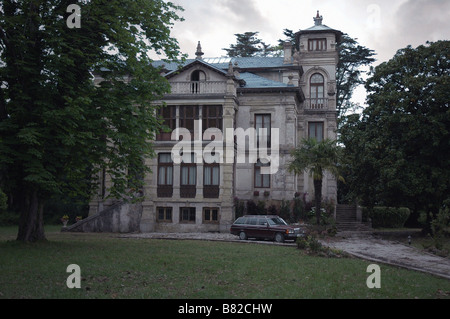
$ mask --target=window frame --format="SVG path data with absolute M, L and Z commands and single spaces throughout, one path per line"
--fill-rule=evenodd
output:
M 173 207 L 157 207 L 157 222 L 161 222 L 172 223 L 173 221 Z M 162 208 L 164 216 L 162 220 L 160 217 L 160 211 Z M 167 216 L 170 211 L 170 218 L 167 218 Z
M 310 38 L 312 39 L 308 39 L 308 51 L 311 52 L 315 52 L 319 51 L 319 52 L 323 51 L 327 51 L 327 39 L 325 38 Z
M 313 138 L 316 139 L 317 142 L 320 142 L 324 140 L 324 126 L 325 126 L 323 121 L 316 121 L 312 122 L 308 122 L 308 137 L 309 139 Z M 321 139 L 317 139 L 318 127 L 321 126 Z M 311 136 L 311 127 L 314 127 L 314 136 Z
M 325 104 L 325 78 L 322 73 L 318 73 L 316 72 L 310 76 L 309 80 L 310 92 L 309 91 L 310 95 L 311 108 L 315 109 L 316 108 L 323 108 Z M 321 77 L 322 82 L 313 82 L 313 77 L 317 75 Z
M 270 148 L 271 146 L 271 133 L 272 117 L 270 113 L 256 113 L 258 114 L 254 114 L 254 126 L 256 133 L 257 141 L 257 147 L 259 147 L 259 128 L 267 128 L 267 147 Z M 261 117 L 261 127 L 257 127 L 258 123 L 258 117 Z M 270 127 L 266 127 L 267 122 L 264 120 L 268 118 L 268 126 Z
M 199 105 L 180 105 L 179 108 L 179 127 L 188 129 L 192 136 L 192 138 L 194 133 L 195 127 L 195 120 L 199 120 Z M 192 115 L 188 116 L 187 112 L 188 108 L 192 108 Z M 193 124 L 191 125 L 186 125 L 188 124 Z
M 156 140 L 159 141 L 166 141 L 171 140 L 171 136 L 172 132 L 176 129 L 177 125 L 176 124 L 176 114 L 177 106 L 175 105 L 167 105 L 163 107 L 162 107 L 157 111 L 159 111 L 159 115 L 162 119 L 163 121 L 163 125 L 167 127 L 172 131 L 168 132 L 164 132 L 161 128 L 161 130 L 156 136 Z M 168 114 L 164 114 L 164 111 L 168 111 Z
M 194 207 L 180 207 L 179 222 L 179 223 L 194 224 L 196 223 L 196 208 Z M 184 210 L 190 210 L 186 213 L 188 213 L 188 219 L 184 219 Z M 193 216 L 193 220 L 192 218 Z
M 220 211 L 219 207 L 204 207 L 202 210 L 202 219 L 203 223 L 210 224 L 218 224 L 220 219 Z M 209 210 L 209 219 L 206 218 L 206 211 Z M 214 212 L 213 214 L 214 209 L 216 212 L 216 219 L 212 218 L 214 217 Z
M 217 128 L 222 131 L 223 123 L 223 109 L 222 105 L 206 105 L 202 106 L 202 127 L 203 133 L 209 128 Z M 211 112 L 212 107 L 216 109 L 216 114 L 211 116 L 212 110 Z M 214 121 L 215 125 L 214 126 L 210 126 L 210 121 Z
M 270 188 L 271 182 L 271 174 L 261 174 L 260 169 L 264 166 L 270 166 L 270 163 L 263 164 L 258 160 L 254 165 L 254 188 Z M 258 186 L 257 181 L 257 173 L 259 170 L 260 184 L 262 186 Z M 267 186 L 263 186 L 265 185 L 264 180 L 265 182 L 265 177 L 263 176 L 269 176 L 267 177 L 268 181 L 268 185 Z

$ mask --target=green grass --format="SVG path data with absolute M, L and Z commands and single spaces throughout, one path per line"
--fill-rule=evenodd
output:
M 15 242 L 16 228 L 0 226 L 0 298 L 206 298 L 210 299 L 247 298 L 381 298 L 450 298 L 450 281 L 422 273 L 380 264 L 381 270 L 381 289 L 368 289 L 365 282 L 369 275 L 366 271 L 369 262 L 353 258 L 329 258 L 308 256 L 293 247 L 236 243 L 227 243 L 200 241 L 184 241 L 118 238 L 116 234 L 97 234 L 61 233 L 58 227 L 46 227 L 48 241 L 31 244 Z M 65 271 L 69 264 L 78 264 L 81 269 L 81 289 L 69 289 L 66 285 L 67 278 L 70 274 Z

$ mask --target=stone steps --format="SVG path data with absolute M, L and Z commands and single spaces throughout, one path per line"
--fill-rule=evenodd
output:
M 372 230 L 370 226 L 357 220 L 357 209 L 355 205 L 337 205 L 336 210 L 336 226 L 339 231 L 370 231 Z

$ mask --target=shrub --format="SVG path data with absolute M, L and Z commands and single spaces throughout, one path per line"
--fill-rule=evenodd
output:
M 307 218 L 307 214 L 305 213 L 304 204 L 304 203 L 301 198 L 296 197 L 293 201 L 293 207 L 292 211 L 293 215 L 293 219 L 297 222 L 299 220 L 303 220 L 304 222 Z
M 435 247 L 440 250 L 443 248 L 443 239 L 445 235 L 445 232 L 450 223 L 450 200 L 446 200 L 440 209 L 438 214 L 435 219 L 431 222 L 431 226 L 433 234 L 433 239 Z
M 235 216 L 236 218 L 240 217 L 244 215 L 245 206 L 244 201 L 239 200 L 237 197 L 234 199 L 235 209 Z
M 331 257 L 335 257 L 339 258 L 348 256 L 348 254 L 342 251 L 325 246 L 324 246 L 317 240 L 315 236 L 309 236 L 305 237 L 301 237 L 297 238 L 297 248 L 301 250 L 305 250 L 307 254 L 316 256 Z
M 267 214 L 266 204 L 265 201 L 258 201 L 257 206 L 257 210 L 256 214 L 260 215 L 264 215 Z
M 297 248 L 302 250 L 307 248 L 308 246 L 308 242 L 305 238 L 301 237 L 299 237 L 299 239 L 298 237 L 296 241 L 297 245 Z
M 372 219 L 372 227 L 377 228 L 381 227 L 392 228 L 398 228 L 403 227 L 410 214 L 409 208 L 403 207 L 399 208 L 391 207 L 375 207 L 370 211 L 370 215 Z
M 271 204 L 267 209 L 268 213 L 272 215 L 277 215 L 278 213 L 278 209 L 276 205 L 275 204 Z
M 279 213 L 280 217 L 287 221 L 291 223 L 293 222 L 297 222 L 298 220 L 296 221 L 291 214 L 290 205 L 290 201 L 283 200 L 281 201 Z
M 247 206 L 247 214 L 253 215 L 251 214 L 257 214 L 257 207 L 256 203 L 252 200 L 248 200 L 246 204 Z

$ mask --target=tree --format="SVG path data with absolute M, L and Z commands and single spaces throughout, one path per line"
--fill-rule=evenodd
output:
M 288 170 L 297 174 L 309 171 L 313 179 L 314 184 L 315 206 L 316 220 L 317 224 L 320 224 L 320 211 L 322 196 L 322 181 L 326 170 L 338 179 L 342 180 L 339 171 L 340 148 L 336 144 L 335 140 L 326 139 L 320 142 L 315 139 L 304 139 L 301 144 L 301 146 L 291 151 L 291 155 L 293 159 L 289 164 Z
M 227 55 L 230 57 L 242 57 L 265 56 L 275 56 L 279 54 L 279 49 L 278 47 L 267 44 L 257 37 L 259 32 L 246 32 L 242 34 L 235 34 L 236 38 L 236 44 L 231 44 L 229 49 L 225 48 L 223 50 L 227 51 Z
M 337 103 L 336 107 L 339 120 L 342 119 L 348 109 L 354 108 L 354 104 L 351 100 L 355 88 L 366 83 L 362 76 L 366 73 L 361 68 L 365 66 L 368 66 L 376 60 L 372 57 L 375 55 L 374 51 L 365 47 L 360 45 L 357 41 L 346 34 L 343 34 L 337 45 L 337 47 L 339 58 L 336 71 L 336 91 Z
M 365 205 L 406 206 L 413 210 L 412 218 L 417 218 L 419 211 L 430 212 L 435 217 L 444 200 L 450 197 L 450 113 L 449 109 L 450 93 L 450 41 L 439 41 L 414 48 L 409 47 L 399 50 L 392 59 L 377 66 L 367 81 L 366 88 L 369 94 L 367 100 L 368 106 L 360 116 L 356 115 L 347 118 L 347 122 L 341 129 L 341 141 L 345 146 L 344 150 L 349 176 L 347 180 L 354 197 L 360 197 Z M 428 229 L 432 219 L 427 222 Z
M 154 116 L 156 107 L 150 102 L 162 97 L 170 88 L 167 82 L 151 64 L 148 52 L 163 54 L 172 62 L 180 55 L 177 41 L 170 37 L 170 27 L 179 17 L 175 12 L 181 8 L 165 1 L 130 0 L 126 1 L 111 0 L 85 1 L 54 0 L 50 1 L 25 0 L 21 1 L 4 0 L 0 13 L 0 54 L 2 62 L 0 72 L 2 84 L 0 91 L 0 186 L 9 197 L 12 208 L 20 212 L 18 241 L 33 241 L 44 239 L 43 214 L 46 201 L 56 194 L 88 194 L 96 186 L 90 177 L 102 170 L 112 176 L 111 197 L 124 197 L 129 189 L 138 189 L 143 181 L 137 177 L 148 170 L 143 159 L 152 155 L 152 147 L 148 141 L 160 127 L 160 121 Z M 71 13 L 66 12 L 70 3 L 77 3 L 81 9 L 81 28 L 69 28 L 66 22 Z M 102 75 L 104 82 L 94 83 L 93 74 Z

